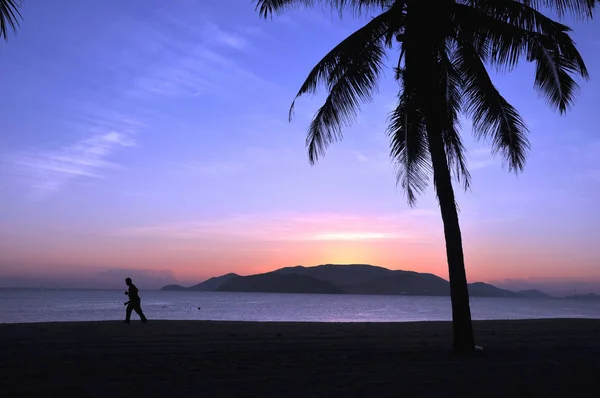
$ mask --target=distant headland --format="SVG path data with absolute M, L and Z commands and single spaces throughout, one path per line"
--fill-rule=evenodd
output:
M 401 270 L 392 270 L 382 267 L 365 264 L 325 264 L 311 267 L 298 266 L 281 268 L 267 273 L 243 276 L 233 273 L 215 277 L 190 287 L 175 285 L 164 286 L 161 290 L 176 290 L 238 292 L 295 293 L 344 294 L 387 295 L 440 296 L 450 296 L 449 281 L 433 274 Z M 474 297 L 510 297 L 533 298 L 553 298 L 549 294 L 536 290 L 511 291 L 481 282 L 469 283 L 469 294 Z M 578 297 L 573 296 L 568 298 L 600 299 L 600 296 L 594 294 Z

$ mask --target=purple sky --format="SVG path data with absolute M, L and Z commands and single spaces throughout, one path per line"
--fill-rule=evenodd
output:
M 395 181 L 385 134 L 386 115 L 394 104 L 397 87 L 389 71 L 374 102 L 364 106 L 357 122 L 315 167 L 309 165 L 304 144 L 307 126 L 323 97 L 300 99 L 292 124 L 287 121 L 287 110 L 304 78 L 319 58 L 364 21 L 348 18 L 340 21 L 328 12 L 300 10 L 266 21 L 260 19 L 249 0 L 180 0 L 168 3 L 162 0 L 56 0 L 24 3 L 21 30 L 0 46 L 1 131 L 0 146 L 0 286 L 107 286 L 121 282 L 122 275 L 134 275 L 153 287 L 168 282 L 190 283 L 225 272 L 253 273 L 289 265 L 360 262 L 447 275 L 441 221 L 431 188 L 411 211 Z M 588 65 L 592 80 L 584 83 L 575 107 L 565 117 L 551 111 L 533 90 L 533 67 L 524 64 L 511 74 L 494 77 L 499 89 L 520 111 L 531 131 L 532 150 L 524 173 L 515 178 L 490 152 L 486 142 L 473 142 L 467 121 L 463 126 L 473 178 L 472 190 L 459 196 L 469 279 L 498 283 L 510 287 L 527 280 L 567 290 L 580 281 L 593 284 L 587 289 L 600 292 L 600 181 L 598 115 L 600 92 L 600 21 L 573 24 L 576 41 Z

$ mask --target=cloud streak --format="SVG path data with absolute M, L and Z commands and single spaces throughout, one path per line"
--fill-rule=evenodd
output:
M 208 177 L 222 176 L 224 174 L 229 174 L 238 172 L 243 170 L 243 167 L 241 163 L 219 161 L 213 162 L 207 162 L 194 161 L 186 163 L 174 165 L 178 168 L 182 169 L 196 175 Z
M 276 147 L 272 148 L 254 147 L 248 147 L 243 149 L 226 159 L 214 160 L 194 160 L 172 164 L 175 170 L 182 170 L 193 175 L 198 175 L 207 177 L 211 177 L 244 172 L 254 167 L 267 166 L 276 166 L 281 167 L 285 164 L 305 164 L 305 160 L 304 155 L 293 151 L 287 147 Z
M 217 24 L 210 22 L 206 22 L 203 27 L 203 36 L 207 38 L 211 38 L 212 42 L 216 44 L 222 45 L 228 47 L 238 50 L 246 50 L 249 46 L 249 42 L 243 37 L 235 33 L 226 31 L 220 28 Z
M 428 220 L 437 218 L 437 212 L 425 210 L 411 210 L 402 213 L 383 215 L 358 215 L 327 213 L 321 214 L 276 213 L 262 214 L 245 214 L 209 220 L 155 225 L 139 226 L 110 231 L 109 234 L 125 238 L 156 238 L 168 240 L 204 240 L 213 242 L 217 240 L 274 241 L 364 241 L 391 240 L 419 240 L 427 237 L 431 230 Z
M 359 165 L 359 174 L 364 175 L 373 175 L 388 174 L 391 176 L 395 175 L 394 162 L 388 152 L 377 152 L 366 154 L 357 150 L 354 154 L 356 160 Z
M 8 163 L 13 174 L 23 178 L 34 191 L 34 199 L 41 199 L 52 193 L 60 190 L 68 181 L 78 178 L 103 178 L 102 170 L 119 168 L 119 165 L 107 160 L 114 152 L 123 147 L 130 147 L 135 145 L 135 141 L 130 135 L 111 131 L 97 134 L 71 145 L 55 150 L 30 151 L 17 153 L 7 159 Z
M 176 98 L 187 98 L 203 95 L 219 96 L 231 99 L 241 95 L 251 85 L 265 88 L 278 89 L 273 83 L 261 78 L 231 59 L 230 52 L 246 52 L 251 46 L 250 41 L 244 36 L 233 31 L 225 29 L 213 22 L 205 20 L 191 20 L 173 16 L 163 16 L 160 24 L 144 24 L 142 30 L 136 33 L 137 37 L 132 40 L 140 47 L 147 46 L 148 38 L 158 47 L 149 63 L 140 65 L 139 72 L 135 75 L 132 85 L 126 89 L 126 96 L 137 99 Z M 171 24 L 173 31 L 168 30 L 163 26 Z
M 468 161 L 468 167 L 472 170 L 478 170 L 482 169 L 498 164 L 498 160 L 494 158 L 491 153 L 489 148 L 477 148 L 471 152 Z
M 249 41 L 242 35 L 229 31 L 210 21 L 195 21 L 191 23 L 181 18 L 171 18 L 161 15 L 153 22 L 139 21 L 134 32 L 123 32 L 123 43 L 128 43 L 124 50 L 128 55 L 125 61 L 110 64 L 116 73 L 127 77 L 121 79 L 127 84 L 99 89 L 96 100 L 77 98 L 66 99 L 69 116 L 64 122 L 69 128 L 87 132 L 90 136 L 80 141 L 55 150 L 38 149 L 13 153 L 0 160 L 9 165 L 9 173 L 23 180 L 34 189 L 33 199 L 39 200 L 60 191 L 70 180 L 84 178 L 102 178 L 106 170 L 120 168 L 109 159 L 119 148 L 135 146 L 133 136 L 142 131 L 151 123 L 150 111 L 142 118 L 135 115 L 134 108 L 149 110 L 148 101 L 167 100 L 205 95 L 217 96 L 234 99 L 249 93 L 256 87 L 273 88 L 273 84 L 242 68 L 228 56 L 228 51 L 243 52 L 250 47 Z M 208 168 L 195 163 L 192 168 L 205 174 L 213 175 L 228 171 L 228 166 L 222 164 Z M 94 59 L 96 64 L 105 64 L 108 54 L 86 53 L 86 59 Z M 168 30 L 168 23 L 179 29 Z

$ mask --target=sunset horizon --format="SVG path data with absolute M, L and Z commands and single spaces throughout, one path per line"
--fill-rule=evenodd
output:
M 268 273 L 284 268 L 299 267 L 312 268 L 325 265 L 341 266 L 362 265 L 385 268 L 394 271 L 410 271 L 433 274 L 448 281 L 448 275 L 425 270 L 417 270 L 408 266 L 388 266 L 371 262 L 316 262 L 301 264 L 303 263 L 276 264 L 271 267 L 233 267 L 220 269 L 217 273 L 208 275 L 190 275 L 186 277 L 178 277 L 172 269 L 130 269 L 102 267 L 86 268 L 82 270 L 75 267 L 68 267 L 73 271 L 66 274 L 44 274 L 33 277 L 9 277 L 0 279 L 0 289 L 22 288 L 29 289 L 97 289 L 120 290 L 123 286 L 124 279 L 130 277 L 144 290 L 159 290 L 166 286 L 173 285 L 189 287 L 199 284 L 215 277 L 219 277 L 230 273 L 245 276 Z M 571 296 L 593 294 L 600 295 L 600 279 L 595 275 L 588 278 L 582 278 L 575 276 L 560 277 L 546 276 L 533 276 L 481 279 L 469 277 L 469 283 L 482 282 L 499 288 L 517 292 L 524 290 L 536 290 L 554 296 Z
M 299 264 L 362 263 L 429 273 L 449 278 L 440 210 L 431 184 L 412 209 L 396 181 L 386 130 L 388 114 L 396 102 L 398 87 L 392 76 L 393 58 L 386 61 L 387 68 L 374 101 L 364 106 L 353 126 L 344 130 L 344 140 L 333 145 L 313 167 L 309 164 L 305 143 L 308 126 L 325 93 L 297 101 L 293 121 L 288 121 L 289 106 L 309 70 L 323 55 L 366 20 L 338 17 L 317 9 L 297 9 L 265 23 L 246 2 L 233 12 L 216 3 L 184 1 L 167 8 L 156 2 L 149 8 L 134 0 L 126 6 L 66 0 L 55 5 L 23 3 L 23 21 L 18 33 L 2 44 L 1 84 L 3 117 L 0 144 L 0 286 L 114 286 L 126 274 L 145 281 L 140 288 L 157 288 L 164 282 L 193 283 L 228 272 L 251 274 Z M 598 283 L 600 259 L 600 212 L 595 209 L 600 198 L 600 141 L 595 124 L 600 87 L 599 22 L 567 21 L 590 72 L 591 81 L 583 81 L 574 106 L 563 116 L 549 108 L 532 87 L 534 68 L 524 62 L 511 73 L 491 74 L 498 88 L 523 116 L 530 131 L 531 150 L 524 171 L 515 177 L 485 142 L 473 139 L 470 120 L 463 118 L 461 126 L 473 181 L 469 192 L 456 188 L 468 280 L 509 285 L 514 281 L 534 280 L 567 289 L 575 283 Z

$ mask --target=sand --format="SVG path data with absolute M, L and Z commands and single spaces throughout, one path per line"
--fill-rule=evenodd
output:
M 20 324 L 0 324 L 0 395 L 12 397 L 53 397 L 66 396 L 93 397 L 332 397 L 594 397 L 600 396 L 600 320 L 564 320 L 484 321 L 475 323 L 478 342 L 484 346 L 484 353 L 475 357 L 460 357 L 451 353 L 450 323 L 444 322 L 394 323 L 261 323 L 184 321 L 150 321 L 144 325 L 135 319 L 130 325 L 110 321 L 102 322 Z

